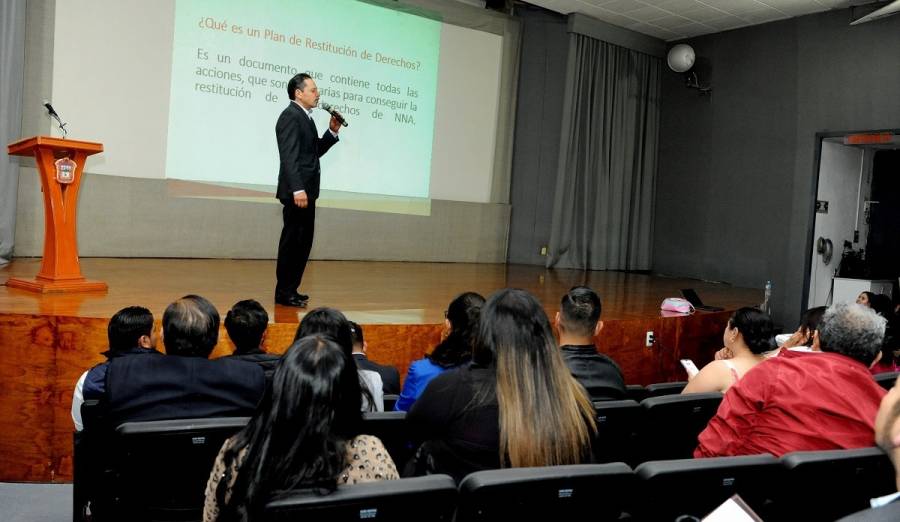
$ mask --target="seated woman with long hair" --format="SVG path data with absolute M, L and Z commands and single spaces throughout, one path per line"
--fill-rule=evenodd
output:
M 446 312 L 443 339 L 426 358 L 415 361 L 409 367 L 399 398 L 393 407 L 397 411 L 407 411 L 423 392 L 430 381 L 440 374 L 452 368 L 468 363 L 471 359 L 474 337 L 477 330 L 481 308 L 485 301 L 482 295 L 472 292 L 466 292 L 453 299 Z
M 729 359 L 715 360 L 706 365 L 698 374 L 691 378 L 681 393 L 718 392 L 723 393 L 755 366 L 767 358 L 767 353 L 776 349 L 774 338 L 774 326 L 770 317 L 760 310 L 748 307 L 737 309 L 728 321 L 723 336 L 725 347 L 732 355 Z
M 260 519 L 266 503 L 281 494 L 300 488 L 314 488 L 332 492 L 338 485 L 399 478 L 396 467 L 380 440 L 373 436 L 360 434 L 362 423 L 359 379 L 354 361 L 335 341 L 323 336 L 310 336 L 296 341 L 284 355 L 274 374 L 272 384 L 246 427 L 225 442 L 216 459 L 207 485 L 203 521 L 243 521 Z
M 408 413 L 408 423 L 426 440 L 416 457 L 416 473 L 448 473 L 457 480 L 474 471 L 504 467 L 526 467 L 583 463 L 592 461 L 591 442 L 595 433 L 594 409 L 585 390 L 572 376 L 562 357 L 546 314 L 536 298 L 522 290 L 504 289 L 490 297 L 482 310 L 471 364 L 443 373 L 434 379 Z

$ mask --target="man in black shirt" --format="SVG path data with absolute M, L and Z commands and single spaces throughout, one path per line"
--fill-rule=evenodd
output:
M 559 334 L 560 345 L 563 357 L 573 375 L 585 388 L 593 400 L 611 400 L 624 399 L 626 393 L 624 380 L 621 370 L 611 358 L 598 352 L 593 340 L 603 328 L 603 322 L 599 320 L 601 313 L 601 301 L 596 292 L 586 286 L 573 287 L 562 299 L 560 312 L 556 314 L 555 321 Z

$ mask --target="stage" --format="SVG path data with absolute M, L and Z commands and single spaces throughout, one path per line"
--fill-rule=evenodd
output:
M 691 280 L 618 272 L 589 272 L 518 265 L 341 261 L 314 261 L 309 264 L 301 291 L 311 296 L 310 307 L 327 306 L 337 308 L 364 327 L 371 360 L 396 366 L 404 376 L 409 363 L 421 357 L 438 342 L 445 308 L 455 295 L 473 290 L 487 296 L 500 288 L 515 287 L 530 291 L 539 298 L 552 320 L 561 297 L 572 285 L 588 285 L 601 295 L 605 328 L 596 342 L 599 348 L 619 363 L 629 385 L 686 379 L 678 360 L 686 356 L 702 367 L 721 344 L 722 332 L 731 310 L 761 302 L 763 291 Z M 140 305 L 150 309 L 158 322 L 167 304 L 186 294 L 199 294 L 212 301 L 223 317 L 232 304 L 243 299 L 257 299 L 268 311 L 271 323 L 265 346 L 269 352 L 282 352 L 289 346 L 304 310 L 274 305 L 274 260 L 159 259 L 83 258 L 80 265 L 85 277 L 107 282 L 109 291 L 97 294 L 37 294 L 4 286 L 8 277 L 33 277 L 38 271 L 40 259 L 20 258 L 0 269 L 0 349 L 0 481 L 71 481 L 71 397 L 75 382 L 83 371 L 104 359 L 107 319 L 123 306 Z M 658 308 L 664 298 L 680 296 L 680 288 L 694 288 L 706 303 L 726 308 L 724 312 L 699 312 L 690 316 L 663 316 Z M 234 350 L 223 329 L 213 358 Z M 646 331 L 654 331 L 656 345 L 645 346 Z

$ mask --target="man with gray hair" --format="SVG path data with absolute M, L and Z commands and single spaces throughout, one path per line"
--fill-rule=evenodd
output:
M 813 337 L 813 349 L 823 353 L 783 351 L 779 356 L 760 363 L 728 390 L 716 415 L 698 438 L 699 444 L 694 453 L 695 458 L 769 453 L 778 456 L 794 451 L 829 450 L 874 446 L 874 421 L 879 404 L 885 392 L 872 378 L 869 369 L 878 359 L 887 322 L 870 309 L 856 304 L 838 303 L 826 310 Z

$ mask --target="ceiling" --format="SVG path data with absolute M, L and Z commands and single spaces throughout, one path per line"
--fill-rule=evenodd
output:
M 529 3 L 563 14 L 577 12 L 622 27 L 665 40 L 675 40 L 728 30 L 813 13 L 871 3 L 873 0 L 524 0 Z

